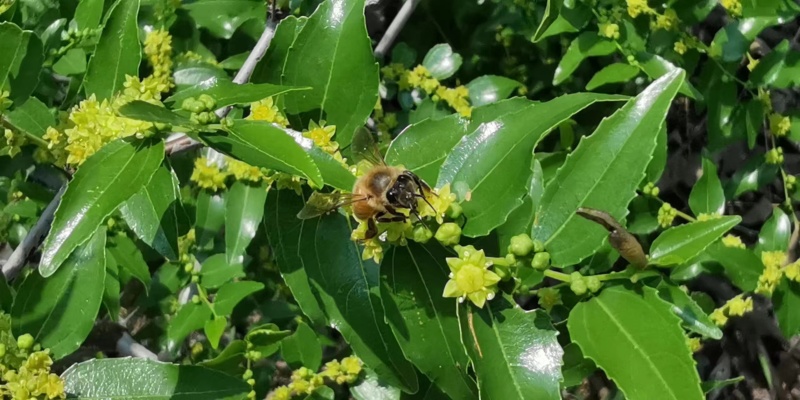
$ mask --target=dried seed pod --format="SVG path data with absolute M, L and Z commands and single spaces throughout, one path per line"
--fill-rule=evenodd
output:
M 643 268 L 647 265 L 648 260 L 638 240 L 631 234 L 617 221 L 610 215 L 606 212 L 594 209 L 581 207 L 577 210 L 577 214 L 587 219 L 602 225 L 605 229 L 609 231 L 609 242 L 614 249 L 616 249 L 623 258 L 636 267 Z

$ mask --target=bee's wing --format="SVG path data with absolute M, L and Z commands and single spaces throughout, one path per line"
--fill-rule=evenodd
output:
M 366 160 L 375 166 L 386 165 L 378 147 L 374 140 L 370 131 L 364 127 L 360 127 L 354 134 L 351 145 L 351 151 L 356 161 Z
M 303 209 L 298 212 L 297 217 L 301 219 L 309 219 L 314 218 L 343 206 L 365 200 L 364 196 L 355 195 L 348 193 L 327 193 L 313 192 Z

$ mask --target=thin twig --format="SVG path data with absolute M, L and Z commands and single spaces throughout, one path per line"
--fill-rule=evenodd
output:
M 158 361 L 158 356 L 144 346 L 135 341 L 127 332 L 124 332 L 116 344 L 116 348 L 119 354 L 123 356 L 130 356 L 140 358 L 144 358 Z
M 27 260 L 30 255 L 39 245 L 49 231 L 58 205 L 66 189 L 66 183 L 59 190 L 45 209 L 37 222 L 28 233 L 17 248 L 16 248 L 2 268 L 2 272 L 7 282 L 9 282 L 15 278 L 26 264 Z
M 375 57 L 380 59 L 384 56 L 392 45 L 402 29 L 412 14 L 416 7 L 420 2 L 420 0 L 406 0 L 405 2 L 391 23 L 383 37 L 375 48 L 374 53 Z

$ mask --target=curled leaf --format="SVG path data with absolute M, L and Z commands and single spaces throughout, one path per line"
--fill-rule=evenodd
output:
M 622 257 L 635 266 L 642 268 L 647 265 L 648 261 L 646 255 L 637 239 L 631 234 L 609 214 L 603 211 L 582 207 L 577 210 L 577 214 L 587 219 L 602 225 L 609 233 L 608 239 L 611 246 L 619 252 Z

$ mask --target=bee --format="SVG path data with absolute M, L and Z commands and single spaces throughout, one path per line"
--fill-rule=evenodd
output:
M 370 170 L 358 178 L 351 193 L 326 193 L 314 192 L 304 207 L 296 216 L 301 219 L 314 218 L 343 206 L 351 205 L 355 217 L 359 220 L 368 222 L 365 239 L 370 239 L 378 235 L 377 222 L 405 222 L 409 216 L 399 210 L 406 209 L 420 221 L 422 221 L 418 211 L 418 200 L 423 200 L 434 209 L 426 197 L 427 192 L 435 195 L 428 184 L 411 171 L 386 164 L 370 132 L 362 127 L 354 134 L 351 150 L 356 161 L 366 160 L 371 166 Z

